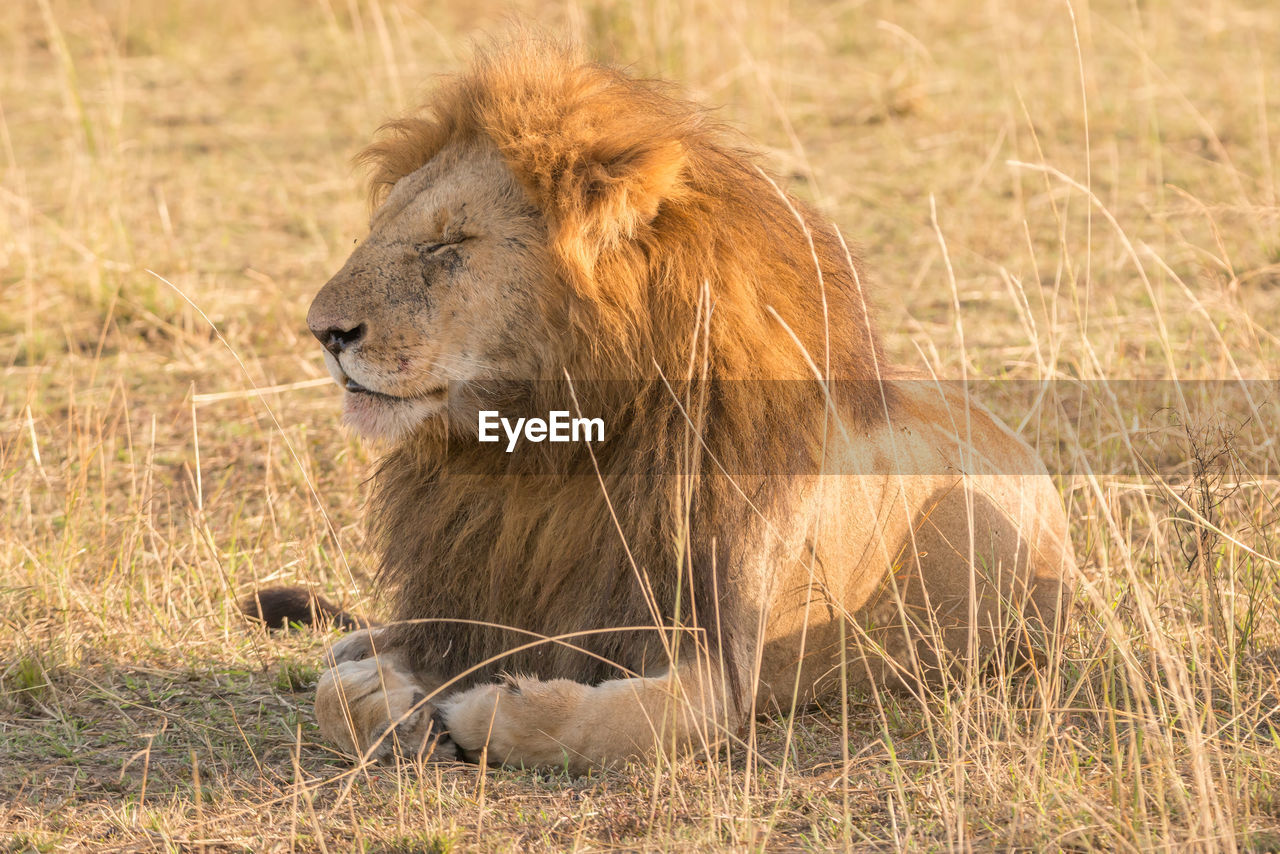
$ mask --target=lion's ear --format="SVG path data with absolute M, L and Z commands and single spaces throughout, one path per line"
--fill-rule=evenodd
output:
M 681 177 L 686 159 L 684 146 L 677 140 L 645 140 L 622 144 L 602 140 L 586 150 L 562 174 L 551 204 L 553 238 L 567 261 L 590 273 L 601 254 L 634 237 L 655 219 L 662 206 L 680 193 Z

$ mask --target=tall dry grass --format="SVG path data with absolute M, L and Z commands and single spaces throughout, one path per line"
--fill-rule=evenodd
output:
M 569 848 L 1274 850 L 1280 846 L 1275 391 L 1248 384 L 1248 406 L 1215 410 L 1209 380 L 1270 379 L 1280 350 L 1280 212 L 1273 126 L 1280 122 L 1280 13 L 1268 3 L 984 2 L 609 0 L 428 5 L 391 0 L 177 3 L 152 0 L 21 0 L 0 18 L 0 635 L 0 826 L 9 849 L 411 850 Z M 370 561 L 358 520 L 371 453 L 338 432 L 334 397 L 302 323 L 309 298 L 363 233 L 365 210 L 349 158 L 382 119 L 416 101 L 432 73 L 457 67 L 473 32 L 498 29 L 512 12 L 584 41 L 601 57 L 679 80 L 762 145 L 774 170 L 833 216 L 874 269 L 890 353 L 945 377 L 1045 380 L 1095 393 L 1084 409 L 1047 405 L 1016 421 L 1054 462 L 1088 447 L 1058 478 L 1087 575 L 1065 650 L 1033 678 L 962 679 L 927 696 L 850 693 L 820 708 L 757 721 L 749 750 L 574 779 L 544 774 L 435 766 L 357 769 L 319 744 L 309 705 L 323 638 L 268 639 L 243 627 L 235 596 L 270 581 L 307 583 L 366 611 Z M 1135 425 L 1124 379 L 1178 381 L 1168 409 Z

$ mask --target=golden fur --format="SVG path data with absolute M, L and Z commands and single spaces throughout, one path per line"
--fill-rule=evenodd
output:
M 992 648 L 1014 633 L 1059 625 L 1073 561 L 1057 496 L 1029 449 L 984 411 L 945 393 L 890 381 L 856 267 L 836 231 L 782 191 L 727 134 L 667 86 L 580 60 L 570 51 L 530 41 L 482 54 L 466 73 L 443 80 L 422 113 L 391 123 L 361 157 L 371 168 L 375 212 L 370 236 L 316 299 L 308 319 L 347 394 L 347 423 L 394 443 L 374 477 L 373 519 L 395 623 L 351 640 L 379 653 L 338 661 L 321 686 L 317 708 L 323 730 L 341 744 L 367 752 L 391 723 L 420 747 L 431 731 L 427 707 L 468 756 L 487 747 L 489 760 L 588 767 L 663 748 L 686 749 L 730 733 L 759 704 L 811 698 L 848 662 L 855 679 L 929 675 L 941 660 Z M 540 380 L 497 404 L 609 412 L 608 441 L 550 458 L 539 449 L 505 456 L 475 442 L 476 404 L 496 405 L 489 380 Z M 1022 461 L 1030 477 L 1000 475 L 1010 458 Z M 962 441 L 950 427 L 958 416 L 971 425 Z M 822 476 L 834 469 L 877 473 Z M 524 675 L 494 685 L 503 671 Z

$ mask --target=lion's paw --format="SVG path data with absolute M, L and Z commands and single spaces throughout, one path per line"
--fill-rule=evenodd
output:
M 392 761 L 396 756 L 444 761 L 457 758 L 457 751 L 422 687 L 410 674 L 385 659 L 362 658 L 343 661 L 324 673 L 317 688 L 316 717 L 324 737 L 349 753 L 383 762 Z
M 589 686 L 568 680 L 542 681 L 528 678 L 510 677 L 500 683 L 481 685 L 448 697 L 439 703 L 440 718 L 454 743 L 467 759 L 478 762 L 482 756 L 491 764 L 533 767 L 567 767 L 577 771 L 580 759 L 567 745 L 574 741 L 573 725 L 590 690 Z

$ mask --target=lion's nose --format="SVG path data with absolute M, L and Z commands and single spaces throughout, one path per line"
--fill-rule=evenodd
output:
M 366 333 L 367 327 L 365 323 L 359 323 L 352 327 L 333 326 L 322 328 L 311 328 L 312 333 L 329 352 L 336 356 L 359 343 Z

